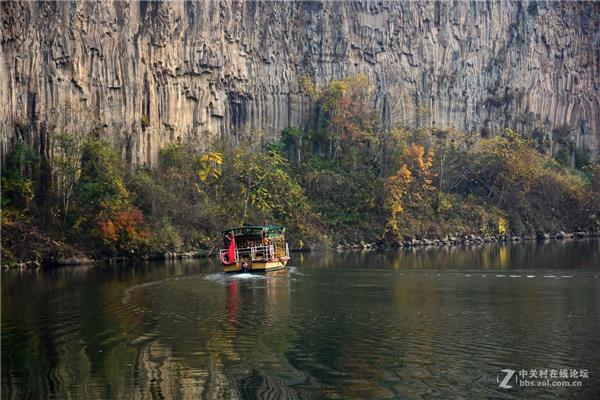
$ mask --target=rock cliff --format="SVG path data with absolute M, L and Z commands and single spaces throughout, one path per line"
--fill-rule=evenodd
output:
M 46 153 L 52 131 L 105 127 L 105 133 L 123 149 L 124 156 L 132 163 L 155 163 L 160 147 L 173 140 L 193 140 L 203 145 L 218 137 L 261 130 L 274 137 L 289 125 L 309 127 L 310 103 L 301 90 L 300 77 L 309 76 L 320 86 L 331 79 L 358 73 L 368 74 L 375 86 L 375 103 L 382 116 L 410 126 L 453 126 L 474 134 L 493 134 L 506 125 L 550 138 L 553 127 L 569 124 L 577 144 L 598 154 L 600 140 L 600 3 L 540 2 L 435 3 L 431 2 L 242 2 L 222 1 L 162 2 L 81 1 L 77 2 L 1 2 L 0 103 L 0 134 L 2 155 L 18 140 L 29 140 Z

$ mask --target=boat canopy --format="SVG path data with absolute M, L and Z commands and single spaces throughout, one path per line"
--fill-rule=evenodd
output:
M 283 236 L 285 232 L 285 228 L 283 226 L 269 225 L 245 225 L 241 227 L 235 227 L 226 229 L 221 231 L 223 236 L 233 233 L 237 237 L 243 236 L 250 237 L 263 237 L 274 238 Z

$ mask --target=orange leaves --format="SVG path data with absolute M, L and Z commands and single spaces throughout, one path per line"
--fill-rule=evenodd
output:
M 146 228 L 142 212 L 137 207 L 132 209 L 113 212 L 107 212 L 102 214 L 98 221 L 98 225 L 100 236 L 106 244 L 121 250 L 132 250 L 137 247 L 150 237 L 150 235 Z
M 397 193 L 404 192 L 407 187 L 414 179 L 412 172 L 404 164 L 397 172 L 397 173 L 391 176 L 387 179 L 386 184 L 389 189 L 390 193 L 394 194 Z
M 432 171 L 433 159 L 433 151 L 428 151 L 421 145 L 413 143 L 404 150 L 403 159 L 404 163 L 403 167 L 407 168 L 423 186 L 429 186 L 433 183 L 434 172 Z
M 106 241 L 113 241 L 117 239 L 117 228 L 114 223 L 110 220 L 102 220 L 98 222 L 98 224 L 101 232 L 103 236 Z
M 136 208 L 131 209 L 133 210 L 119 212 L 116 217 L 116 223 L 121 231 L 125 231 L 132 237 L 141 237 L 139 238 L 147 237 L 147 233 L 143 229 L 144 220 L 142 212 Z

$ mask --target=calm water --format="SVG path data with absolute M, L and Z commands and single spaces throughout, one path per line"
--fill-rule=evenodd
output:
M 222 275 L 212 260 L 95 267 L 62 268 L 46 272 L 2 272 L 2 398 L 109 398 L 270 399 L 481 398 L 521 399 L 598 398 L 600 386 L 600 241 L 578 241 L 464 249 L 442 249 L 380 253 L 333 253 L 294 255 L 291 269 L 267 275 Z M 502 390 L 497 383 L 505 377 L 502 369 L 588 370 L 589 377 L 581 380 L 581 387 L 516 387 Z

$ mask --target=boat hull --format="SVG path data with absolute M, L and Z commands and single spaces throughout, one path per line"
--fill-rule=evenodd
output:
M 290 258 L 283 257 L 278 260 L 264 261 L 248 261 L 247 269 L 246 272 L 267 272 L 279 270 L 286 268 L 287 263 Z M 224 272 L 229 273 L 238 273 L 243 272 L 241 261 L 237 263 L 232 265 L 223 265 Z

